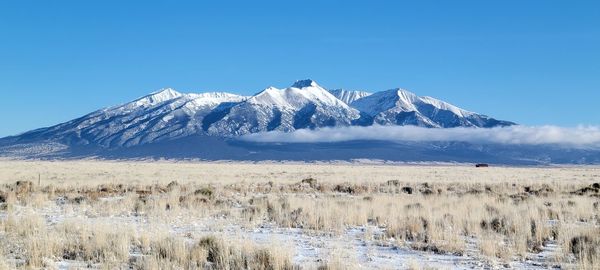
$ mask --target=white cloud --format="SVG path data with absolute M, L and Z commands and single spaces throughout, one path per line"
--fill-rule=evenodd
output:
M 276 142 L 297 143 L 320 142 L 336 142 L 358 140 L 403 141 L 456 141 L 485 143 L 518 144 L 536 145 L 543 144 L 556 144 L 576 146 L 591 146 L 600 147 L 600 127 L 582 126 L 574 128 L 569 128 L 553 126 L 515 126 L 496 128 L 449 128 L 445 129 L 425 128 L 410 126 L 376 126 L 361 127 L 355 126 L 351 127 L 325 128 L 310 130 L 303 129 L 288 133 L 277 131 L 251 134 L 240 137 L 242 140 L 258 142 Z

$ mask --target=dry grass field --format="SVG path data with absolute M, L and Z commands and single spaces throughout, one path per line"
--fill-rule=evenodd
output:
M 452 166 L 433 166 L 328 164 L 139 162 L 79 161 L 0 161 L 0 269 L 348 269 L 431 269 L 514 268 L 541 269 L 556 268 L 579 269 L 600 269 L 600 167 L 523 168 Z

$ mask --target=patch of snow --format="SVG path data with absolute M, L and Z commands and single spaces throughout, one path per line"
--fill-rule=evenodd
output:
M 361 98 L 371 95 L 373 93 L 362 91 L 353 91 L 341 89 L 333 89 L 328 91 L 330 92 L 330 93 L 340 100 L 347 104 L 350 104 L 355 101 Z

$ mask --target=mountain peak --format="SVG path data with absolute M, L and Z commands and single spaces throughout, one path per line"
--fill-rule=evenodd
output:
M 148 96 L 148 97 L 152 97 L 158 99 L 163 99 L 165 100 L 174 98 L 182 96 L 183 94 L 177 91 L 172 88 L 163 88 L 156 91 L 154 92 L 149 95 Z
M 393 88 L 388 90 L 382 91 L 382 93 L 386 93 L 388 94 L 401 96 L 402 95 L 415 95 L 415 96 L 417 95 L 412 92 L 402 88 Z
M 140 98 L 134 102 L 134 103 L 138 105 L 149 104 L 155 104 L 183 96 L 183 94 L 174 90 L 175 89 L 169 88 L 163 88 L 159 90 L 151 93 L 150 94 Z
M 309 79 L 305 79 L 303 80 L 299 80 L 294 83 L 291 87 L 295 88 L 299 88 L 312 87 L 318 86 L 318 84 L 313 80 Z

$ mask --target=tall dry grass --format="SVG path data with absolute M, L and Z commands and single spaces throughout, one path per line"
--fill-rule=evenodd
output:
M 580 177 L 585 170 L 575 169 L 567 172 L 558 169 L 533 171 L 540 174 L 530 181 L 516 181 L 509 177 L 494 176 L 492 181 L 488 179 L 467 181 L 470 177 L 448 180 L 443 175 L 449 168 L 429 169 L 430 182 L 411 179 L 362 181 L 311 177 L 280 181 L 190 181 L 102 181 L 81 185 L 73 181 L 37 184 L 25 181 L 6 183 L 0 189 L 0 237 L 4 245 L 0 265 L 13 265 L 17 267 L 50 267 L 60 260 L 70 260 L 108 267 L 130 266 L 140 269 L 198 269 L 203 268 L 228 269 L 294 269 L 290 254 L 283 254 L 276 249 L 248 244 L 230 243 L 216 237 L 175 235 L 161 224 L 171 220 L 185 224 L 200 220 L 219 220 L 249 228 L 270 224 L 283 228 L 299 228 L 310 234 L 344 234 L 349 227 L 360 227 L 375 231 L 364 235 L 368 242 L 377 245 L 394 245 L 430 253 L 463 255 L 474 247 L 481 259 L 500 262 L 521 261 L 558 245 L 548 266 L 559 265 L 589 269 L 594 269 L 599 263 L 600 188 L 593 173 L 585 179 Z M 353 268 L 346 255 L 324 255 L 322 268 Z M 58 205 L 62 215 L 74 217 L 56 222 L 47 219 L 47 209 L 55 209 Z M 154 231 L 143 231 L 130 223 L 120 223 L 120 219 L 133 219 L 148 223 Z M 222 229 L 217 222 L 213 229 L 217 232 Z M 566 175 L 565 180 L 552 175 Z M 89 220 L 103 220 L 91 225 Z

